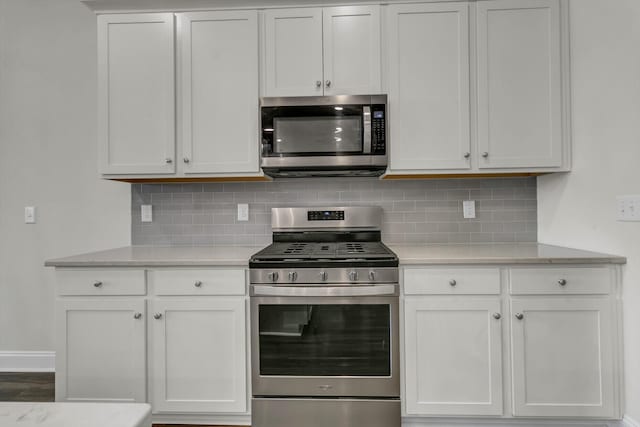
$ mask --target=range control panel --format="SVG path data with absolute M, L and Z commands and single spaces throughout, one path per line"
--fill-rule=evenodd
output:
M 344 211 L 308 211 L 307 218 L 310 221 L 339 220 L 344 220 L 345 218 Z

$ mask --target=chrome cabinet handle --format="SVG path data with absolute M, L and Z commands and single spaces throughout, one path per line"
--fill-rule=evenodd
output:
M 567 284 L 567 280 L 565 279 L 561 279 L 557 281 L 560 286 L 565 286 Z
M 487 152 L 483 152 L 482 155 L 483 158 L 487 158 L 489 155 L 489 153 Z
M 103 284 L 103 282 L 101 281 L 97 281 L 93 283 L 93 286 L 97 288 L 100 288 Z
M 465 160 L 466 159 L 470 158 L 470 152 L 465 152 L 463 156 L 464 156 Z
M 133 317 L 135 318 L 133 319 L 140 319 L 142 317 L 142 313 L 138 313 L 140 312 L 136 313 L 135 313 Z
M 194 284 L 194 286 L 199 288 L 200 287 L 202 286 L 203 282 L 201 281 L 196 281 Z
M 170 158 L 166 158 L 165 161 L 167 164 L 170 164 L 174 161 Z
M 183 161 L 185 161 L 183 162 L 187 164 L 191 161 L 190 160 L 188 157 L 184 157 Z
M 316 87 L 319 88 L 322 86 L 322 82 L 321 80 L 317 80 L 316 83 Z
M 493 315 L 494 319 L 498 320 L 502 318 L 500 317 L 502 317 L 500 313 L 494 313 Z
M 331 87 L 331 80 L 326 80 L 325 84 L 327 88 Z
M 522 320 L 524 316 L 522 313 L 518 313 L 514 316 L 519 320 Z
M 158 320 L 159 319 L 163 316 L 162 315 L 161 313 L 155 313 L 154 315 L 154 319 Z
M 450 286 L 454 287 L 455 286 L 457 285 L 457 281 L 454 279 L 453 279 L 449 281 Z

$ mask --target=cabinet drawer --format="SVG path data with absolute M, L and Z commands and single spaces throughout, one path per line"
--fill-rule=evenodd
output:
M 497 268 L 473 268 L 455 269 L 433 268 L 408 268 L 404 270 L 404 290 L 405 294 L 500 294 L 500 270 Z
M 146 289 L 145 270 L 92 269 L 74 270 L 59 270 L 56 272 L 58 295 L 69 296 L 75 295 L 86 296 L 138 295 L 146 295 Z
M 156 295 L 245 295 L 245 273 L 244 269 L 167 269 L 165 270 L 157 270 L 152 272 L 153 282 Z
M 511 294 L 517 295 L 530 294 L 609 294 L 611 289 L 611 279 L 610 270 L 606 267 L 583 267 L 577 268 L 564 267 L 560 268 L 514 268 L 510 270 L 510 284 Z

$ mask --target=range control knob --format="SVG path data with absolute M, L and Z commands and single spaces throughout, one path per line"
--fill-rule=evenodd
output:
M 272 282 L 276 282 L 278 279 L 278 272 L 269 272 L 267 276 L 268 280 Z
M 327 279 L 327 275 L 326 271 L 321 271 L 319 274 L 321 282 L 322 281 L 326 281 Z
M 288 273 L 289 281 L 291 282 L 295 282 L 297 278 L 297 273 L 298 272 L 292 271 Z
M 372 271 L 369 271 L 369 278 L 371 281 L 375 281 L 375 277 L 376 275 L 374 270 L 370 270 Z
M 357 271 L 350 271 L 349 274 L 349 278 L 351 282 L 356 281 L 358 276 Z

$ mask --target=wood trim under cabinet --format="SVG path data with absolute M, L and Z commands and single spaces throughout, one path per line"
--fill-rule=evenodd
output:
M 273 180 L 263 176 L 250 176 L 246 177 L 209 177 L 195 178 L 197 177 L 189 178 L 173 178 L 169 177 L 165 178 L 106 178 L 110 180 L 134 184 L 173 183 L 205 183 L 228 182 L 269 182 Z
M 520 177 L 533 177 L 543 175 L 551 172 L 513 172 L 511 173 L 482 173 L 460 174 L 388 174 L 381 177 L 382 180 L 391 180 L 414 179 L 436 179 L 459 178 L 497 178 Z

